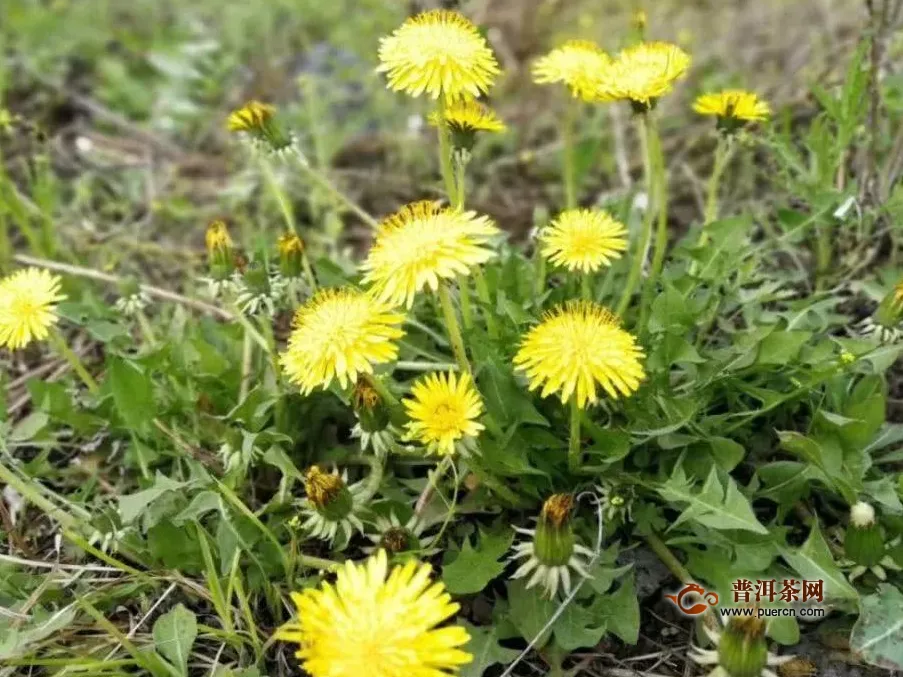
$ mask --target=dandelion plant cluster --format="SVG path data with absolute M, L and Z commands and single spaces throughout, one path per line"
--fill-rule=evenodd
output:
M 519 79 L 503 71 L 488 34 L 459 12 L 442 9 L 413 15 L 378 42 L 374 78 L 424 116 L 433 181 L 384 198 L 379 216 L 346 194 L 306 134 L 272 103 L 250 99 L 224 120 L 254 187 L 282 218 L 277 228 L 217 213 L 195 233 L 200 267 L 184 294 L 58 262 L 25 266 L 0 280 L 0 346 L 25 360 L 46 342 L 82 384 L 33 386 L 34 406 L 48 410 L 4 431 L 3 458 L 34 438 L 27 464 L 0 467 L 8 491 L 59 520 L 59 537 L 110 566 L 85 571 L 134 575 L 140 589 L 151 571 L 166 571 L 180 595 L 203 589 L 203 624 L 187 609 L 152 631 L 156 650 L 134 649 L 131 634 L 116 638 L 134 656 L 124 663 L 157 674 L 187 674 L 195 666 L 181 642 L 218 642 L 230 660 L 294 667 L 313 677 L 444 677 L 508 662 L 507 677 L 533 648 L 555 674 L 564 674 L 572 652 L 614 634 L 630 644 L 639 638 L 639 608 L 632 550 L 656 555 L 680 584 L 704 583 L 727 607 L 731 593 L 753 594 L 752 584 L 818 578 L 837 613 L 863 612 L 851 637 L 869 661 L 890 665 L 879 627 L 890 603 L 899 612 L 903 502 L 896 426 L 882 427 L 889 390 L 885 375 L 902 349 L 903 283 L 811 285 L 793 237 L 827 212 L 841 220 L 836 173 L 807 214 L 754 220 L 727 201 L 735 168 L 781 143 L 769 125 L 773 105 L 752 91 L 732 87 L 686 96 L 695 85 L 691 55 L 679 44 L 647 39 L 647 16 L 640 12 L 614 52 L 588 39 L 564 39 L 523 71 L 549 103 L 543 117 L 557 137 L 547 209 L 528 224 L 509 223 L 479 184 L 489 150 L 515 144 L 502 93 Z M 771 676 L 798 661 L 768 643 L 792 644 L 800 629 L 750 616 L 720 622 L 712 607 L 701 618 L 686 657 L 729 677 Z M 96 460 L 88 451 L 108 445 L 124 479 L 140 473 L 140 488 L 93 514 L 24 479 L 49 461 L 52 444 L 93 431 L 66 472 L 93 480 Z M 663 140 L 663 115 L 668 107 L 697 113 L 707 176 L 693 179 L 699 218 L 680 228 L 672 207 L 673 159 Z M 583 133 L 624 115 L 635 182 L 621 196 L 598 195 Z M 288 189 L 299 182 L 358 227 L 353 256 L 318 229 Z M 78 276 L 117 283 L 120 297 L 98 322 L 85 320 L 98 304 L 74 284 Z M 163 299 L 180 305 L 166 331 L 151 320 Z M 89 595 L 76 605 L 105 629 L 110 623 Z M 103 346 L 90 352 L 72 341 L 81 324 Z M 871 305 L 847 323 L 863 294 Z M 184 308 L 212 316 L 191 323 Z M 776 269 L 802 267 L 775 283 Z M 44 428 L 53 416 L 63 426 L 50 435 Z M 787 161 L 788 175 L 807 163 Z M 756 610 L 770 588 L 759 587 Z

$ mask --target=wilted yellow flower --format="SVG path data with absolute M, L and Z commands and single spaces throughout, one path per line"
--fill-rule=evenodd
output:
M 681 49 L 673 44 L 661 42 L 645 42 L 625 49 L 616 57 L 598 84 L 597 96 L 602 99 L 615 100 L 613 99 L 628 100 L 638 107 L 647 108 L 653 104 L 655 100 L 671 91 L 675 82 L 684 76 L 690 65 L 690 57 Z
M 598 82 L 612 62 L 611 58 L 594 42 L 587 40 L 571 40 L 540 58 L 535 62 L 532 69 L 534 81 L 539 84 L 564 83 L 569 87 L 573 96 L 586 101 L 598 100 Z
M 607 308 L 588 301 L 571 301 L 554 309 L 545 315 L 541 323 L 527 333 L 514 360 L 514 364 L 527 374 L 531 391 L 542 386 L 542 397 L 556 392 L 564 403 L 572 396 L 576 396 L 578 406 L 585 408 L 588 402 L 597 402 L 597 383 L 611 397 L 628 396 L 637 390 L 645 375 L 641 360 L 644 354 L 635 337 L 621 328 L 618 320 Z
M 453 373 L 432 374 L 423 377 L 414 384 L 411 391 L 412 399 L 405 399 L 403 403 L 411 420 L 407 425 L 408 437 L 424 444 L 430 453 L 449 455 L 455 453 L 457 444 L 463 442 L 462 451 L 485 427 L 477 421 L 483 412 L 483 404 L 480 395 L 473 385 L 470 375 L 466 373 L 459 376 Z
M 714 93 L 701 95 L 696 100 L 693 107 L 694 111 L 702 115 L 717 116 L 721 122 L 732 123 L 754 122 L 766 120 L 770 114 L 770 108 L 767 102 L 763 101 L 754 93 L 744 90 L 732 89 Z
M 459 13 L 447 10 L 431 10 L 407 19 L 392 35 L 381 38 L 379 50 L 380 64 L 376 71 L 387 73 L 389 87 L 394 91 L 402 91 L 416 98 L 424 92 L 435 99 L 444 96 L 448 102 L 466 97 L 477 97 L 487 91 L 500 71 L 492 50 L 473 24 Z
M 553 223 L 543 231 L 540 237 L 542 254 L 555 264 L 563 266 L 572 271 L 593 272 L 617 259 L 627 248 L 626 230 L 623 224 L 617 221 L 604 211 L 587 209 L 572 209 L 561 213 Z
M 398 347 L 395 341 L 405 334 L 398 326 L 404 321 L 404 316 L 366 293 L 350 288 L 336 289 L 321 289 L 296 312 L 288 345 L 280 360 L 289 380 L 307 394 L 317 387 L 327 388 L 335 377 L 343 388 L 354 382 L 360 373 L 372 373 L 374 365 L 389 362 L 397 357 Z
M 275 636 L 279 640 L 297 643 L 300 647 L 296 654 L 306 672 L 313 677 L 444 677 L 456 672 L 458 667 L 472 661 L 473 657 L 461 649 L 470 639 L 466 630 L 459 626 L 436 627 L 456 614 L 460 607 L 452 601 L 442 582 L 431 582 L 431 566 L 412 560 L 389 571 L 385 550 L 379 550 L 372 558 L 358 565 L 348 560 L 338 571 L 335 584 L 323 583 L 319 589 L 309 589 L 291 595 L 298 611 L 298 618 L 279 629 Z
M 25 348 L 32 340 L 43 340 L 48 336 L 50 328 L 59 320 L 56 314 L 56 304 L 66 298 L 60 291 L 61 279 L 46 270 L 35 268 L 26 268 L 10 275 L 0 282 L 0 346 L 15 349 Z
M 380 299 L 394 305 L 412 305 L 416 294 L 426 287 L 436 291 L 441 280 L 468 274 L 471 268 L 485 262 L 493 256 L 493 251 L 486 246 L 490 238 L 500 233 L 493 222 L 486 216 L 478 216 L 475 212 L 450 209 L 430 201 L 420 201 L 406 206 L 384 220 L 377 229 L 374 243 L 362 267 L 365 274 L 363 282 L 374 285 L 374 291 Z
M 434 127 L 444 122 L 454 133 L 465 134 L 481 131 L 492 132 L 503 132 L 506 128 L 505 124 L 499 119 L 494 110 L 471 99 L 462 99 L 453 103 L 441 111 L 436 111 L 429 116 L 429 121 Z

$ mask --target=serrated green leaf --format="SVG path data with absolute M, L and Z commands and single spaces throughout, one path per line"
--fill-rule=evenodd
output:
M 514 537 L 513 530 L 507 529 L 500 532 L 480 532 L 479 541 L 476 549 L 472 546 L 469 539 L 465 539 L 460 552 L 452 562 L 444 565 L 442 577 L 448 591 L 456 595 L 477 593 L 483 590 L 489 582 L 503 571 L 506 565 L 498 560 L 508 552 Z
M 601 596 L 593 605 L 594 613 L 604 619 L 608 631 L 616 635 L 628 644 L 636 644 L 639 635 L 640 617 L 639 602 L 635 591 L 634 576 L 632 572 L 623 579 L 619 588 L 614 593 Z
M 156 650 L 162 655 L 178 670 L 181 675 L 187 675 L 189 655 L 197 635 L 197 623 L 195 614 L 179 603 L 170 611 L 159 618 L 154 624 L 152 633 Z
M 175 481 L 158 472 L 153 486 L 147 489 L 129 495 L 121 496 L 119 500 L 119 513 L 123 524 L 130 524 L 152 503 L 167 492 L 180 490 L 187 486 L 187 483 Z
M 516 658 L 520 652 L 516 650 L 503 647 L 499 643 L 499 635 L 497 626 L 479 627 L 466 622 L 461 622 L 470 635 L 470 640 L 463 650 L 473 655 L 473 661 L 461 667 L 459 673 L 460 677 L 481 677 L 488 668 L 497 664 L 508 664 Z
M 817 523 L 813 525 L 809 537 L 800 549 L 782 548 L 781 553 L 784 559 L 806 580 L 824 580 L 824 594 L 826 598 L 831 598 L 842 601 L 855 602 L 859 597 L 857 592 L 849 583 L 843 573 L 836 564 Z
M 558 604 L 554 601 L 546 598 L 538 587 L 527 589 L 526 583 L 521 579 L 508 582 L 508 598 L 510 606 L 509 619 L 518 630 L 523 638 L 528 642 L 537 637 L 556 611 Z M 536 641 L 535 648 L 540 650 L 548 642 L 551 632 L 546 630 Z
M 607 626 L 606 620 L 590 610 L 585 608 L 576 600 L 572 600 L 553 624 L 554 641 L 561 649 L 572 651 L 582 647 L 590 648 L 595 646 L 605 634 Z
M 794 361 L 799 354 L 803 346 L 811 337 L 813 333 L 806 331 L 790 331 L 776 330 L 763 339 L 760 345 L 756 363 L 766 365 L 785 365 Z
M 116 408 L 126 427 L 142 430 L 146 428 L 155 415 L 155 408 L 152 383 L 148 375 L 133 363 L 122 358 L 114 357 L 109 361 L 107 378 L 112 392 Z
M 868 662 L 885 669 L 899 671 L 903 670 L 903 610 L 903 593 L 893 585 L 881 584 L 876 592 L 861 599 L 861 613 L 852 631 L 850 639 L 850 649 Z
M 726 490 L 719 478 L 717 468 L 713 467 L 701 489 L 696 493 L 681 466 L 677 466 L 672 477 L 657 490 L 665 500 L 689 504 L 682 514 L 672 523 L 672 528 L 690 519 L 715 529 L 727 530 L 732 529 L 746 530 L 767 535 L 767 530 L 756 518 L 748 501 L 739 490 L 733 479 L 728 476 Z

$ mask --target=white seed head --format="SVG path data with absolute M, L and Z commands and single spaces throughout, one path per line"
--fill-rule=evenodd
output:
M 875 521 L 875 511 L 872 505 L 863 501 L 859 501 L 852 506 L 850 510 L 850 522 L 853 526 L 861 528 L 871 526 Z

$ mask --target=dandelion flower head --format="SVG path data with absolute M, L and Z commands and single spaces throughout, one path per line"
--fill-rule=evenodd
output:
M 434 127 L 444 123 L 453 131 L 460 133 L 489 132 L 495 133 L 504 131 L 507 127 L 492 109 L 472 99 L 461 99 L 446 107 L 441 111 L 436 111 L 429 116 L 429 121 Z
M 408 19 L 390 35 L 381 39 L 379 50 L 380 64 L 376 71 L 386 73 L 390 89 L 417 97 L 425 92 L 434 99 L 444 96 L 448 102 L 467 97 L 476 98 L 487 91 L 500 71 L 493 53 L 486 40 L 469 20 L 457 12 L 446 10 L 431 10 Z
M 532 70 L 534 81 L 539 84 L 563 83 L 569 87 L 573 96 L 586 101 L 598 100 L 598 80 L 611 64 L 611 57 L 594 42 L 587 40 L 570 40 L 537 60 L 534 64 Z
M 394 360 L 399 352 L 396 340 L 405 334 L 399 327 L 404 320 L 404 316 L 366 293 L 350 288 L 320 290 L 297 311 L 286 350 L 281 356 L 281 363 L 290 381 L 300 387 L 302 392 L 307 394 L 317 387 L 327 388 L 335 378 L 343 388 L 356 381 L 359 374 L 373 372 L 373 366 Z
M 557 393 L 563 403 L 573 396 L 581 409 L 598 400 L 597 386 L 612 398 L 632 395 L 646 376 L 641 361 L 644 355 L 635 337 L 620 327 L 618 320 L 609 310 L 595 303 L 581 300 L 568 302 L 547 313 L 541 322 L 526 334 L 514 359 L 515 366 L 526 373 L 531 391 L 542 387 L 542 397 Z
M 654 104 L 657 99 L 671 91 L 676 81 L 685 76 L 690 64 L 690 57 L 680 48 L 674 44 L 661 42 L 645 42 L 625 49 L 615 58 L 610 68 L 606 69 L 604 78 L 599 81 L 597 96 L 603 99 L 629 100 L 636 106 L 646 108 Z
M 483 403 L 478 392 L 474 387 L 469 374 L 433 373 L 418 380 L 411 389 L 411 399 L 405 399 L 403 403 L 411 420 L 407 425 L 408 437 L 425 445 L 430 453 L 449 455 L 455 453 L 457 443 L 477 436 L 485 427 L 477 421 L 483 412 Z
M 14 350 L 23 348 L 35 340 L 43 340 L 48 336 L 50 329 L 58 320 L 55 305 L 66 298 L 60 291 L 61 279 L 47 270 L 30 267 L 13 273 L 0 282 L 0 345 Z
M 626 228 L 604 211 L 587 209 L 572 209 L 561 213 L 558 217 L 540 236 L 542 253 L 554 264 L 563 266 L 569 270 L 585 273 L 593 272 L 619 258 L 627 247 Z
M 412 306 L 415 295 L 426 287 L 436 291 L 441 281 L 468 274 L 472 268 L 489 260 L 495 254 L 486 243 L 500 232 L 491 220 L 474 212 L 443 208 L 436 202 L 422 201 L 405 206 L 380 224 L 372 247 L 362 267 L 365 283 L 373 285 L 375 294 L 382 300 L 397 305 Z
M 431 582 L 431 566 L 412 560 L 389 571 L 386 551 L 381 550 L 360 565 L 347 560 L 338 571 L 335 583 L 323 583 L 320 588 L 291 594 L 298 611 L 298 619 L 285 625 L 276 632 L 276 639 L 299 644 L 297 655 L 305 671 L 313 677 L 445 677 L 457 672 L 459 666 L 470 663 L 473 657 L 461 649 L 470 641 L 469 633 L 461 626 L 437 627 L 458 612 L 460 606 L 452 601 L 442 582 Z
M 696 100 L 693 107 L 694 111 L 702 115 L 715 116 L 722 120 L 740 122 L 739 123 L 765 121 L 770 115 L 770 108 L 768 103 L 759 98 L 756 94 L 745 90 L 732 89 L 714 93 L 701 95 Z

